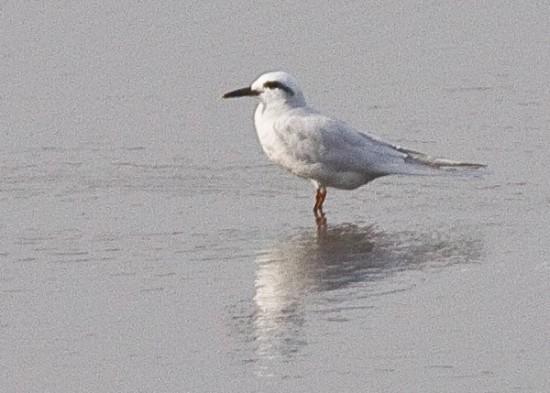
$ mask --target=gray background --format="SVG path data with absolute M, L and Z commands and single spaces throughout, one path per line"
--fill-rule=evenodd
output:
M 118 2 L 2 1 L 0 7 L 0 385 L 5 392 L 542 392 L 550 391 L 549 282 L 550 182 L 547 169 L 550 120 L 550 9 L 547 1 L 431 2 L 426 1 L 386 2 L 333 1 L 323 4 L 309 0 L 300 2 Z M 314 187 L 269 164 L 261 152 L 251 122 L 254 100 L 220 101 L 221 93 L 250 84 L 261 73 L 278 68 L 296 75 L 310 104 L 357 127 L 404 146 L 450 158 L 488 163 L 490 169 L 480 176 L 433 178 L 388 177 L 351 192 L 329 190 L 326 206 L 328 229 L 318 233 L 311 212 Z

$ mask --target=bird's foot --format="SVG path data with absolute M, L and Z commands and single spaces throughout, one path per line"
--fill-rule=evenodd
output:
M 327 224 L 327 220 L 325 214 L 322 209 L 322 208 L 315 207 L 313 210 L 317 226 L 319 229 L 326 228 Z

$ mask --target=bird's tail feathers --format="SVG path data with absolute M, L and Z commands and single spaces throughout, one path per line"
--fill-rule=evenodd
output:
M 422 153 L 415 151 L 402 148 L 399 147 L 398 150 L 403 153 L 407 155 L 406 161 L 416 164 L 420 164 L 434 169 L 468 169 L 473 170 L 478 169 L 482 169 L 487 166 L 483 164 L 471 163 L 451 160 L 432 156 Z

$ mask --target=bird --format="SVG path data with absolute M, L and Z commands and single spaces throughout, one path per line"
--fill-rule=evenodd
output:
M 249 96 L 258 98 L 259 102 L 254 113 L 254 124 L 261 147 L 269 159 L 281 167 L 302 178 L 311 180 L 316 188 L 315 202 L 312 211 L 317 218 L 324 217 L 323 205 L 327 196 L 327 188 L 350 190 L 355 189 L 368 183 L 377 178 L 388 175 L 437 175 L 449 168 L 484 169 L 484 164 L 461 162 L 432 156 L 395 145 L 354 129 L 343 121 L 324 114 L 307 104 L 303 93 L 295 77 L 283 71 L 274 71 L 262 74 L 250 86 L 231 91 L 222 95 L 223 99 Z

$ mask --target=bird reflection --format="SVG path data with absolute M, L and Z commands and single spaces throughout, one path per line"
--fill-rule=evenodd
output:
M 318 227 L 317 231 L 306 230 L 296 235 L 280 239 L 272 246 L 261 252 L 257 258 L 258 265 L 255 282 L 254 311 L 252 317 L 252 332 L 258 357 L 291 356 L 308 342 L 302 327 L 311 311 L 332 316 L 336 310 L 346 310 L 346 304 L 353 303 L 353 307 L 373 307 L 368 298 L 377 295 L 404 290 L 418 283 L 418 274 L 395 279 L 395 275 L 422 270 L 426 267 L 440 267 L 458 263 L 466 263 L 479 260 L 481 247 L 480 242 L 465 235 L 453 238 L 447 234 L 421 234 L 413 232 L 404 232 L 391 234 L 376 230 L 373 226 L 340 225 L 325 227 Z

